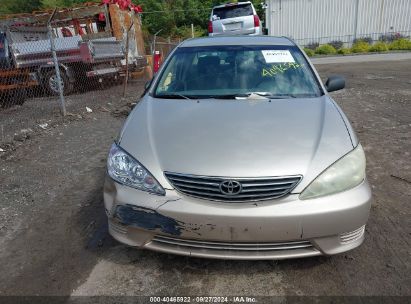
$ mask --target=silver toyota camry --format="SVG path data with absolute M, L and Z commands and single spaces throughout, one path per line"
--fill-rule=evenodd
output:
M 328 93 L 344 88 L 345 82 L 341 76 L 330 76 L 324 85 L 310 61 L 297 45 L 287 38 L 268 37 L 234 36 L 230 37 L 200 38 L 184 41 L 170 55 L 152 81 L 146 85 L 145 93 L 128 118 L 121 132 L 109 151 L 107 174 L 104 190 L 104 201 L 111 235 L 120 242 L 136 247 L 189 256 L 228 259 L 279 259 L 338 254 L 359 246 L 364 241 L 364 232 L 370 208 L 371 192 L 365 174 L 366 162 L 363 149 L 347 118 Z

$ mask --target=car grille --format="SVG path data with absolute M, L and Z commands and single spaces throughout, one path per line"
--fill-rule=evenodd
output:
M 176 190 L 186 195 L 209 200 L 232 202 L 258 201 L 278 198 L 286 195 L 292 191 L 300 181 L 302 177 L 298 176 L 271 177 L 255 178 L 234 178 L 216 177 L 192 175 L 176 173 L 165 172 L 165 175 Z M 228 194 L 222 192 L 220 185 L 229 180 L 241 185 L 238 193 Z
M 229 242 L 206 241 L 183 239 L 168 237 L 161 235 L 156 235 L 151 242 L 147 243 L 145 247 L 155 250 L 165 252 L 189 256 L 228 259 L 275 259 L 292 258 L 314 256 L 322 254 L 310 242 L 305 240 L 280 242 L 260 243 Z
M 156 235 L 153 239 L 153 242 L 158 242 L 176 246 L 196 248 L 202 248 L 212 250 L 224 250 L 247 251 L 261 251 L 284 250 L 289 250 L 307 248 L 311 248 L 314 246 L 308 241 L 291 241 L 287 242 L 265 243 L 236 243 L 220 242 L 202 241 L 183 239 L 174 238 Z

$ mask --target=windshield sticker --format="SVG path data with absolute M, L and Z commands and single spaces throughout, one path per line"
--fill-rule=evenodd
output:
M 289 50 L 263 50 L 261 51 L 265 59 L 266 63 L 294 63 L 295 61 L 292 55 Z
M 273 77 L 277 75 L 277 74 L 281 74 L 287 71 L 287 70 L 294 69 L 294 70 L 303 67 L 303 64 L 293 63 L 285 63 L 281 64 L 278 64 L 274 65 L 274 63 L 271 67 L 263 68 L 262 72 L 262 76 L 265 77 Z

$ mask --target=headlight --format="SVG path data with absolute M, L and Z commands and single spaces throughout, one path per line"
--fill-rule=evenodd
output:
M 352 188 L 360 184 L 365 178 L 365 174 L 366 160 L 362 146 L 359 143 L 358 146 L 329 167 L 323 172 L 312 182 L 304 190 L 300 195 L 300 200 L 309 199 L 341 192 Z
M 165 191 L 153 176 L 137 161 L 131 156 L 114 143 L 113 143 L 110 150 L 107 163 L 108 173 L 111 178 L 121 184 L 126 185 L 141 190 L 161 195 L 165 195 Z

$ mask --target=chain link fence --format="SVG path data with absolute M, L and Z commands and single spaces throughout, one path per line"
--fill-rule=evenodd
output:
M 0 147 L 14 141 L 23 141 L 37 130 L 47 129 L 55 123 L 61 123 L 71 119 L 82 119 L 96 111 L 111 112 L 115 114 L 125 106 L 135 103 L 141 94 L 145 83 L 152 75 L 151 56 L 145 55 L 144 42 L 141 32 L 141 18 L 132 12 L 121 12 L 117 6 L 88 6 L 77 10 L 49 12 L 26 18 L 0 20 Z
M 152 48 L 154 49 L 160 53 L 161 57 L 161 58 L 165 59 L 173 50 L 177 45 L 181 43 L 182 39 L 175 39 L 167 38 L 157 37 L 155 42 L 155 46 Z

